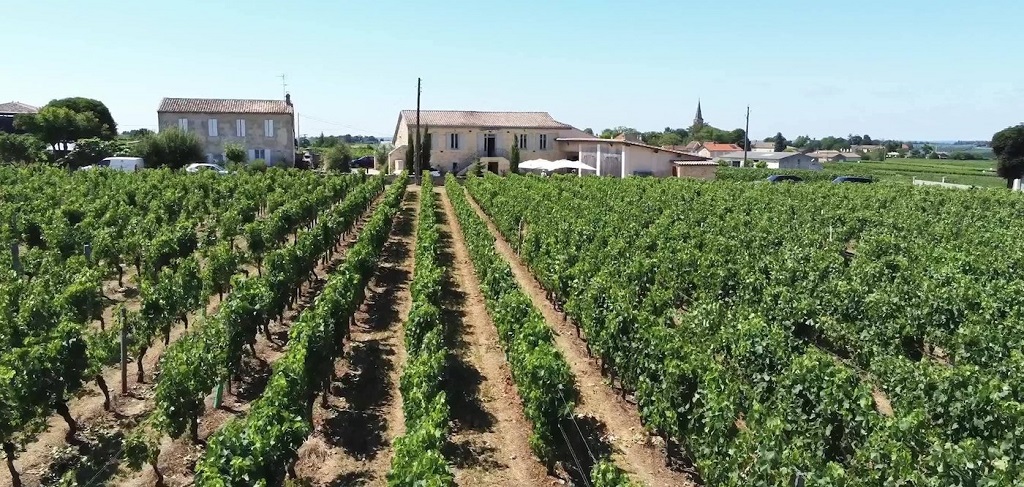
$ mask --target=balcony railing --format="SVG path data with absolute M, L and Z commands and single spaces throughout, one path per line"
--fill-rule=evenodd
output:
M 496 148 L 492 150 L 481 149 L 477 152 L 477 157 L 496 157 L 509 158 L 509 148 Z

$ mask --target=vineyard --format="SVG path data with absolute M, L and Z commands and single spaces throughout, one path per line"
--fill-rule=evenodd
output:
M 1020 197 L 1009 193 L 925 191 L 904 187 L 776 186 L 667 180 L 489 178 L 468 182 L 470 190 L 550 294 L 567 313 L 622 394 L 633 394 L 646 425 L 693 462 L 698 478 L 711 485 L 1020 485 L 1024 480 L 1024 433 L 1021 281 L 1017 267 L 1022 262 Z
M 899 185 L 773 185 L 726 181 L 493 176 L 410 185 L 407 176 L 332 175 L 281 169 L 223 176 L 154 170 L 134 173 L 3 167 L 0 178 L 0 298 L 0 435 L 7 466 L 0 484 L 17 486 L 482 485 L 700 485 L 995 486 L 1024 484 L 1024 321 L 1018 265 L 1024 261 L 1020 195 L 1000 191 L 938 191 Z

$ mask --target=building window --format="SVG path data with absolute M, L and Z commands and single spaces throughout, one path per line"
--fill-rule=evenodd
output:
M 185 118 L 180 118 L 182 119 L 178 119 L 178 126 L 181 131 L 186 132 L 188 131 L 188 120 Z
M 539 147 L 538 145 L 539 150 L 547 150 L 547 135 L 545 134 L 540 134 L 538 138 L 539 142 Z
M 455 150 L 459 150 L 459 134 L 455 133 L 451 133 L 453 134 L 449 134 L 449 149 Z
M 521 134 L 519 135 L 518 136 L 518 148 L 522 150 L 528 149 L 527 148 L 527 144 L 528 138 L 526 134 Z
M 246 125 L 244 119 L 237 119 L 236 122 L 236 137 L 244 138 L 246 134 Z
M 266 161 L 266 150 L 264 149 L 254 149 L 253 152 L 253 159 L 256 160 L 262 160 Z
M 265 120 L 264 129 L 266 138 L 267 137 L 274 137 L 274 125 L 273 120 Z
M 218 119 L 209 119 L 208 124 L 208 137 L 218 137 Z

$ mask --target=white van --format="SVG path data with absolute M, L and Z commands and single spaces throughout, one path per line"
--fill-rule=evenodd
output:
M 87 166 L 80 168 L 83 170 L 90 170 L 96 168 L 108 168 L 114 170 L 126 172 L 134 172 L 142 169 L 145 167 L 143 158 L 135 157 L 109 157 L 102 160 L 95 165 Z

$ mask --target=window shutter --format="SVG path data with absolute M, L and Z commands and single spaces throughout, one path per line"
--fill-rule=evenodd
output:
M 217 119 L 208 119 L 208 135 L 211 137 L 218 137 L 218 123 Z
M 243 119 L 238 119 L 236 122 L 236 136 L 242 138 L 246 137 L 246 133 L 245 120 Z
M 248 157 L 249 161 L 253 161 L 256 159 L 255 154 L 256 151 L 253 149 L 249 149 L 248 152 Z

